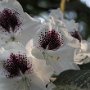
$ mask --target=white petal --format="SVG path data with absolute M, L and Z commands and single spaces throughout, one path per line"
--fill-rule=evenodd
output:
M 4 62 L 5 61 L 9 58 L 11 53 L 18 54 L 20 54 L 25 55 L 26 53 L 26 51 L 24 47 L 21 43 L 15 42 L 12 42 L 8 43 L 5 47 L 4 45 L 4 49 L 3 46 L 0 50 L 0 63 Z
M 4 2 L 13 1 L 17 1 L 15 0 L 0 0 Z
M 33 76 L 29 77 L 26 77 L 28 81 L 30 77 L 31 79 L 31 81 L 30 82 L 26 81 L 21 78 L 19 79 L 15 78 L 13 79 L 14 78 L 9 79 L 5 78 L 7 79 L 3 78 L 0 78 L 0 89 L 3 90 L 24 90 L 22 89 L 26 90 L 47 90 L 43 83 L 38 77 L 35 76 L 31 77 Z M 9 82 L 9 83 L 8 84 L 8 82 Z M 27 85 L 27 83 L 28 83 L 28 84 Z M 28 88 L 29 88 L 30 89 L 28 89 Z
M 87 54 L 88 53 L 84 53 L 80 52 L 74 55 L 74 62 L 77 64 L 82 64 L 90 62 L 89 58 Z
M 22 43 L 18 42 L 8 42 L 7 44 L 3 46 L 5 48 L 3 49 L 9 50 L 13 49 L 16 50 L 20 50 L 25 51 L 25 48 Z
M 63 14 L 60 10 L 60 8 L 56 9 L 52 9 L 50 13 L 51 16 L 57 19 L 62 20 L 63 20 Z
M 76 39 L 72 37 L 68 31 L 67 32 L 67 27 L 65 26 L 61 29 L 60 29 L 62 33 L 63 33 L 66 40 L 67 44 L 74 48 L 80 48 L 80 44 L 81 45 L 79 41 L 79 40 Z
M 34 90 L 50 90 L 52 89 L 47 89 L 46 86 L 41 79 L 36 76 L 38 75 L 35 75 L 31 76 L 31 86 L 30 84 L 31 88 L 29 89 Z
M 67 31 L 67 29 L 63 23 L 62 21 L 57 20 L 52 17 L 47 23 L 43 23 L 42 27 L 40 29 L 37 33 L 35 37 L 32 41 L 27 44 L 27 47 L 28 53 L 33 55 L 37 58 L 39 59 L 43 59 L 47 61 L 46 62 L 47 64 L 52 66 L 54 68 L 55 74 L 58 74 L 64 71 L 64 70 L 73 69 L 79 69 L 79 67 L 75 64 L 74 63 L 74 51 L 75 49 L 73 48 L 80 48 L 81 46 L 80 42 L 76 39 L 71 36 Z M 50 30 L 51 30 L 54 29 L 57 31 L 55 32 L 60 32 L 60 33 L 63 37 L 64 42 L 63 44 L 59 49 L 55 50 L 47 50 L 46 48 L 46 50 L 39 46 L 39 42 L 38 42 L 40 37 L 39 37 L 41 34 L 41 32 L 44 33 Z
M 89 44 L 88 46 L 89 43 L 87 41 L 83 40 L 81 42 L 81 50 L 83 51 L 87 51 L 89 47 L 88 48 Z
M 0 89 L 3 90 L 17 90 L 17 88 L 19 83 L 18 82 L 19 80 L 15 78 L 16 79 L 7 79 L 6 77 L 2 78 L 0 76 Z M 19 90 L 19 89 L 18 88 L 18 90 Z
M 29 58 L 30 56 L 32 60 L 32 63 L 35 76 L 36 74 L 37 76 L 37 77 L 41 79 L 45 85 L 49 83 L 50 81 L 51 76 L 53 73 L 53 69 L 48 65 L 46 65 L 46 61 L 38 59 L 34 57 L 33 58 L 30 54 Z
M 70 21 L 64 18 L 64 16 L 60 9 L 61 8 L 57 8 L 59 9 L 51 10 L 50 14 L 53 18 L 58 20 L 62 20 L 67 28 L 68 31 L 71 32 L 76 30 L 77 32 L 78 30 L 78 23 L 74 23 L 76 22 L 74 20 L 70 20 Z
M 11 52 L 15 54 L 19 53 L 23 54 L 24 52 L 21 46 L 22 45 L 15 42 L 11 43 L 9 43 L 6 48 L 8 50 L 3 50 L 3 48 L 1 49 L 0 58 L 1 61 L 0 62 L 0 88 L 3 90 L 13 90 L 11 89 L 17 90 L 21 90 L 25 88 L 25 87 L 28 88 L 27 87 L 26 83 L 28 83 L 30 85 L 30 89 L 33 90 L 37 90 L 35 89 L 39 90 L 52 90 L 50 89 L 51 85 L 49 88 L 49 89 L 46 88 L 46 86 L 50 81 L 51 76 L 53 73 L 53 69 L 49 66 L 47 66 L 45 61 L 43 60 L 39 60 L 35 58 L 30 55 L 29 54 L 28 58 L 32 64 L 33 71 L 30 73 L 29 72 L 27 76 L 27 73 L 26 76 L 28 79 L 26 80 L 30 80 L 30 82 L 28 81 L 23 81 L 22 77 L 12 78 L 8 79 L 10 78 L 6 78 L 3 68 L 3 61 L 8 60 L 6 59 L 10 56 Z M 16 47 L 15 49 L 13 48 Z M 1 66 L 1 62 L 2 63 L 2 64 Z M 25 89 L 27 90 L 29 89 L 27 89 Z
M 24 45 L 26 45 L 27 42 L 33 37 L 35 33 L 38 29 L 38 27 L 42 24 L 40 22 L 36 20 L 31 17 L 26 13 L 23 11 L 22 7 L 18 2 L 14 0 L 15 1 L 0 2 L 0 11 L 4 10 L 6 8 L 12 10 L 14 10 L 19 13 L 19 16 L 18 16 L 21 22 L 21 24 L 19 28 L 20 29 L 16 31 L 18 32 L 14 33 L 12 32 L 15 38 L 15 40 L 20 42 Z M 6 34 L 4 31 L 4 34 L 1 30 L 0 34 L 0 38 L 3 42 L 3 45 L 5 41 L 5 43 L 11 41 L 11 37 L 12 35 L 11 34 L 7 32 Z
M 37 75 L 37 77 L 38 77 L 42 80 L 45 85 L 49 83 L 50 81 L 51 75 L 52 75 L 54 71 L 52 67 L 50 65 L 46 65 L 46 61 L 42 59 L 39 58 L 39 59 L 34 56 L 33 56 L 32 52 L 33 44 L 33 40 L 29 40 L 31 41 L 27 44 L 26 48 L 28 56 L 29 57 L 31 57 L 33 63 L 35 75 Z M 38 54 L 39 54 L 39 53 L 38 52 Z
M 90 47 L 90 43 L 86 41 L 83 40 L 81 43 L 81 48 L 77 49 L 76 50 L 74 56 L 74 62 L 77 64 L 81 64 L 90 62 L 90 49 L 89 45 Z
M 68 32 L 72 32 L 76 30 L 77 32 L 78 30 L 78 23 L 74 23 L 76 22 L 73 20 L 68 21 L 70 20 L 65 20 L 64 18 L 64 22 L 67 28 Z
M 10 1 L 4 1 L 0 2 L 0 12 L 5 9 L 7 9 L 14 10 L 20 14 L 20 18 L 19 16 L 20 20 L 22 20 L 23 12 L 24 14 L 22 7 L 21 6 L 17 1 L 13 0 L 8 0 Z M 6 42 L 11 41 L 11 39 L 10 41 L 11 35 L 7 32 L 2 32 L 2 30 L 0 32 L 0 40 L 2 41 L 2 45 L 0 46 L 3 46 Z M 3 29 L 1 26 L 0 25 L 0 29 Z
M 0 2 L 0 10 L 3 10 L 4 8 L 13 9 L 18 12 L 21 13 L 23 13 L 23 11 L 22 7 L 19 3 L 18 1 L 14 0 L 9 0 L 6 2 L 7 1 Z
M 71 47 L 67 46 L 65 46 L 61 48 L 60 49 L 55 51 L 49 50 L 44 51 L 34 47 L 33 44 L 33 40 L 31 40 L 29 44 L 28 42 L 27 48 L 28 52 L 28 55 L 32 55 L 31 54 L 35 56 L 36 58 L 46 60 L 46 63 L 51 66 L 54 70 L 55 74 L 59 74 L 65 70 L 72 69 L 79 69 L 79 67 L 75 64 L 74 63 L 74 58 L 73 60 L 74 56 L 74 51 L 75 49 Z M 30 45 L 30 44 L 32 44 L 31 48 Z
M 57 51 L 47 51 L 48 54 L 52 56 L 57 56 L 57 58 L 59 57 L 59 59 L 56 59 L 57 60 L 58 65 L 55 66 L 58 68 L 57 70 L 59 70 L 58 72 L 60 73 L 63 72 L 64 70 L 75 69 L 75 70 L 78 70 L 80 68 L 76 64 L 74 64 L 74 59 L 73 58 L 74 58 L 74 51 L 76 49 L 73 48 L 68 46 L 63 47 L 63 48 Z M 53 60 L 53 59 L 50 59 Z M 59 68 L 58 67 L 59 67 Z
M 16 36 L 17 40 L 23 44 L 24 45 L 26 45 L 28 41 L 34 37 L 34 35 L 38 30 L 41 24 L 41 23 L 33 18 L 26 14 L 25 15 L 25 19 L 27 20 L 27 24 L 26 22 L 24 26 L 23 24 L 22 31 L 19 33 L 21 34 Z

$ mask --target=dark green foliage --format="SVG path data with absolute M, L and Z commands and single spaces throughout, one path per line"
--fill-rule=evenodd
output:
M 82 89 L 74 85 L 62 85 L 64 86 L 59 86 L 54 89 L 55 90 L 90 90 L 89 88 L 86 88 Z
M 90 70 L 90 63 L 86 63 L 88 64 L 79 65 L 80 69 L 85 70 Z
M 65 71 L 58 76 L 56 81 L 54 82 L 57 86 L 60 85 L 74 85 L 81 88 L 88 88 L 88 87 L 90 84 L 90 70 L 67 70 L 69 71 Z

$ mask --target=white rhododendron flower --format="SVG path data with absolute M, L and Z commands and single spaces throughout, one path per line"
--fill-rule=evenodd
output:
M 80 44 L 80 48 L 75 49 L 74 56 L 74 62 L 77 64 L 81 64 L 86 63 L 90 61 L 88 57 L 90 56 L 88 56 L 89 54 L 88 55 L 89 51 L 88 48 L 89 50 L 89 43 L 87 41 L 83 40 L 79 32 L 79 27 L 77 22 L 76 24 L 74 20 L 70 20 L 64 19 L 63 15 L 60 10 L 61 9 L 57 9 L 55 10 L 51 10 L 51 11 L 50 15 L 57 19 L 61 19 L 65 24 L 69 33 L 70 33 L 72 37 L 77 38 L 75 39 L 79 40 Z M 56 15 L 58 16 L 55 16 Z
M 50 65 L 54 68 L 55 74 L 58 74 L 63 71 L 69 69 L 79 69 L 77 65 L 75 64 L 74 63 L 74 58 L 73 60 L 74 52 L 75 48 L 79 48 L 80 46 L 80 45 L 77 39 L 73 38 L 66 30 L 66 28 L 63 23 L 63 22 L 53 18 L 54 17 L 51 17 L 48 22 L 44 23 L 43 24 L 41 28 L 37 31 L 37 33 L 33 39 L 29 41 L 29 42 L 26 47 L 26 48 L 28 52 L 28 54 L 31 54 L 35 56 L 36 58 L 41 59 L 45 59 L 48 65 Z
M 90 42 L 86 41 L 83 40 L 81 43 L 81 48 L 80 49 L 76 49 L 74 55 L 74 62 L 77 64 L 84 64 L 90 62 Z
M 80 41 L 82 40 L 80 39 L 82 39 L 80 34 L 79 33 L 79 29 L 78 31 L 79 27 L 78 29 L 78 23 L 76 23 L 73 19 L 71 20 L 65 19 L 63 13 L 59 10 L 61 9 L 54 9 L 56 10 L 51 10 L 50 15 L 51 16 L 52 16 L 57 19 L 62 20 L 67 28 L 68 31 L 72 36 Z
M 79 49 L 78 47 L 75 51 L 74 56 L 74 62 L 77 64 L 84 64 L 90 62 L 90 47 L 89 49 L 90 44 L 89 40 L 85 41 L 87 40 L 81 40 L 80 44 L 81 44 Z
M 36 32 L 38 27 L 39 27 L 40 23 L 40 22 L 36 20 L 31 17 L 26 13 L 24 12 L 20 4 L 15 0 L 9 0 L 5 1 L 1 1 L 0 4 L 0 41 L 4 42 L 0 44 L 2 45 L 1 46 L 9 42 L 10 41 L 15 41 L 23 43 L 25 46 L 29 39 L 33 37 L 35 32 Z
M 23 47 L 21 50 L 21 46 L 19 43 L 20 47 L 19 49 L 19 46 L 14 49 L 15 48 L 8 49 L 10 50 L 2 49 L 1 48 L 0 55 L 0 89 L 3 90 L 53 90 L 51 89 L 55 86 L 50 82 L 51 75 L 53 74 L 53 71 L 50 66 L 47 66 L 45 61 L 43 60 L 38 60 L 37 58 L 30 56 L 32 55 L 27 56 L 26 52 Z M 7 45 L 8 47 L 10 46 L 8 45 Z M 13 48 L 13 45 L 12 46 Z
M 61 10 L 59 9 L 61 8 L 56 8 L 58 9 L 52 9 L 50 12 L 50 16 L 52 16 L 56 19 L 62 20 L 63 21 L 64 20 L 64 16 Z

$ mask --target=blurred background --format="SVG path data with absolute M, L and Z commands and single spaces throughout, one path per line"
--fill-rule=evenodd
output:
M 18 0 L 22 6 L 23 6 L 24 10 L 25 11 L 32 16 L 39 17 L 44 17 L 44 18 L 48 17 L 49 10 L 54 9 L 61 8 L 62 12 L 64 13 L 64 17 L 69 20 L 73 19 L 77 22 L 79 23 L 79 30 L 83 37 L 83 39 L 88 39 L 90 42 L 90 37 L 89 39 L 90 35 L 90 0 Z

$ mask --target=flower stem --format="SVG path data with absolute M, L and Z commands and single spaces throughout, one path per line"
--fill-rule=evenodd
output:
M 63 13 L 64 13 L 65 9 L 66 0 L 61 0 L 60 4 L 60 8 Z

